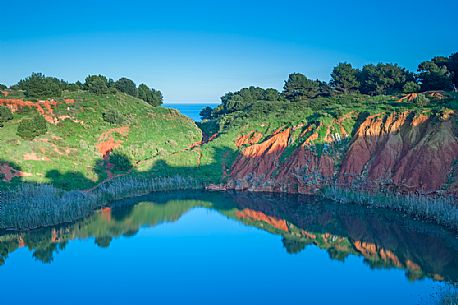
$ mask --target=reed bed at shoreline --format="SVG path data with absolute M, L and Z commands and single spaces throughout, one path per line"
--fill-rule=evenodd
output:
M 331 186 L 323 190 L 323 196 L 334 201 L 349 204 L 359 204 L 379 208 L 383 208 L 398 211 L 416 219 L 431 221 L 455 231 L 458 231 L 458 204 L 455 198 L 442 196 L 438 197 L 424 196 L 412 194 L 408 195 L 401 195 L 360 191 L 345 189 L 335 186 Z
M 194 178 L 180 176 L 162 177 L 123 176 L 104 183 L 90 191 L 64 191 L 48 184 L 23 184 L 9 191 L 5 191 L 0 194 L 0 230 L 22 231 L 72 222 L 88 216 L 96 209 L 106 206 L 113 201 L 141 195 L 156 191 L 165 191 L 191 189 L 201 189 L 205 186 Z
M 95 210 L 107 206 L 114 201 L 147 194 L 153 192 L 161 191 L 200 190 L 205 188 L 205 182 L 190 177 L 176 176 L 167 177 L 131 176 L 121 176 L 101 184 L 90 191 L 65 191 L 48 184 L 22 184 L 11 190 L 0 192 L 0 231 L 21 231 L 73 222 L 88 216 Z M 322 192 L 323 197 L 346 204 L 358 204 L 398 211 L 416 219 L 431 221 L 458 232 L 458 205 L 452 197 L 431 197 L 415 195 L 398 195 L 357 191 L 332 186 L 325 188 Z

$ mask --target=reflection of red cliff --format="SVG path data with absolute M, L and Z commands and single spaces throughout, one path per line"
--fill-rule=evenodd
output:
M 110 207 L 106 207 L 101 209 L 101 218 L 105 220 L 106 222 L 110 222 L 111 220 L 111 209 Z
M 319 154 L 315 143 L 319 135 L 315 132 L 303 139 L 302 143 L 287 157 L 282 155 L 291 141 L 290 137 L 291 129 L 286 129 L 273 135 L 263 142 L 246 147 L 241 153 L 232 166 L 231 177 L 225 188 L 234 189 L 245 189 L 255 191 L 278 191 L 296 193 L 312 193 L 333 182 L 343 186 L 351 186 L 357 189 L 380 189 L 385 188 L 396 189 L 403 192 L 412 192 L 429 193 L 442 190 L 458 195 L 458 163 L 458 145 L 456 116 L 452 113 L 444 114 L 440 118 L 417 114 L 407 111 L 400 113 L 370 115 L 357 127 L 355 135 L 342 151 L 336 148 L 341 140 L 336 138 L 332 141 L 330 135 L 326 137 L 328 143 L 321 144 L 322 149 Z M 249 144 L 250 134 L 236 139 L 237 145 Z M 307 132 L 310 126 L 303 129 Z M 305 136 L 306 132 L 300 135 Z
M 264 222 L 280 230 L 288 232 L 288 227 L 285 220 L 276 218 L 271 216 L 269 216 L 262 212 L 253 210 L 251 209 L 243 209 L 242 211 L 238 211 L 236 212 L 236 216 L 241 219 L 247 219 Z

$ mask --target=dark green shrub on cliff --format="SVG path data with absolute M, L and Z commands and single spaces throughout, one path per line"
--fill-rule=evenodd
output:
M 8 121 L 13 119 L 13 116 L 9 108 L 8 108 L 4 106 L 0 106 L 0 127 L 3 127 L 3 123 L 7 122 Z
M 124 120 L 124 119 L 121 113 L 115 109 L 110 109 L 102 113 L 103 120 L 111 124 L 122 124 Z
M 47 128 L 46 121 L 42 116 L 34 116 L 34 117 L 22 120 L 18 126 L 17 133 L 17 135 L 24 139 L 30 140 L 35 138 L 36 137 L 44 134 L 47 132 Z
M 421 86 L 415 82 L 411 81 L 405 84 L 403 88 L 403 93 L 409 94 L 410 93 L 416 93 L 420 91 L 421 90 Z
M 3 90 L 7 89 L 7 86 L 3 84 L 0 84 L 0 90 Z
M 113 164 L 113 170 L 120 172 L 125 172 L 131 170 L 133 166 L 132 165 L 128 157 L 123 154 L 115 152 L 110 154 L 109 158 L 109 162 Z

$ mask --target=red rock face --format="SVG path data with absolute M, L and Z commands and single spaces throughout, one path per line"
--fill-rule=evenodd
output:
M 231 169 L 231 182 L 233 183 L 230 188 L 238 189 L 263 190 L 268 191 L 273 189 L 264 182 L 271 181 L 273 172 L 280 166 L 280 157 L 287 146 L 290 133 L 290 128 L 272 135 L 272 137 L 261 143 L 252 145 L 246 148 L 234 163 Z
M 60 121 L 64 120 L 71 117 L 65 117 L 63 116 L 59 117 L 54 114 L 53 107 L 57 106 L 58 102 L 54 101 L 53 99 L 49 100 L 41 100 L 37 102 L 27 101 L 22 100 L 24 99 L 0 99 L 0 105 L 7 106 L 13 113 L 23 108 L 27 108 L 36 109 L 37 112 L 44 117 L 46 121 L 52 124 L 56 124 Z M 71 104 L 75 102 L 73 99 L 66 99 L 63 101 L 67 104 Z
M 289 143 L 290 129 L 276 133 L 263 142 L 246 147 L 233 164 L 229 182 L 223 187 L 227 189 L 244 189 L 254 191 L 275 191 L 295 193 L 313 193 L 327 185 L 336 183 L 342 186 L 358 189 L 373 190 L 389 189 L 406 193 L 415 192 L 426 194 L 439 191 L 458 195 L 458 151 L 457 120 L 454 114 L 445 114 L 440 118 L 417 115 L 409 111 L 387 115 L 380 114 L 367 117 L 359 126 L 356 133 L 343 153 L 339 153 L 332 149 L 318 154 L 313 143 L 318 137 L 317 133 L 313 134 L 298 147 L 286 158 L 281 157 Z M 250 136 L 240 136 L 235 142 L 246 144 Z M 324 144 L 332 147 L 337 143 Z
M 402 191 L 428 193 L 440 190 L 447 182 L 449 176 L 458 157 L 458 142 L 454 125 L 456 121 L 450 118 L 446 121 L 433 119 L 426 119 L 422 117 L 415 119 L 408 119 L 409 113 L 402 113 L 397 115 L 393 114 L 386 118 L 380 115 L 368 118 L 359 128 L 357 133 L 350 146 L 341 167 L 338 180 L 342 184 L 372 189 L 376 189 L 386 186 L 393 186 Z

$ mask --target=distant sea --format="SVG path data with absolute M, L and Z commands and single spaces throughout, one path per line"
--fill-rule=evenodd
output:
M 168 103 L 164 103 L 163 106 L 169 108 L 175 109 L 177 110 L 184 115 L 189 117 L 195 121 L 201 121 L 201 118 L 199 114 L 202 109 L 208 106 L 212 107 L 213 108 L 220 104 L 216 103 L 185 103 L 177 104 Z

